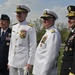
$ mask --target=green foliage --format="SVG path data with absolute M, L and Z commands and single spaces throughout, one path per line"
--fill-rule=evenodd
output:
M 67 40 L 69 33 L 69 32 L 65 27 L 64 29 L 59 31 L 61 36 L 62 42 L 63 43 L 65 43 L 66 39 Z
M 57 23 L 56 26 L 60 33 L 61 37 L 62 43 L 66 43 L 64 42 L 66 41 L 70 31 L 67 26 L 66 24 L 62 23 Z
M 37 32 L 37 43 L 39 43 L 41 39 L 45 32 L 45 30 L 43 29 Z
M 60 55 L 58 59 L 58 75 L 60 75 L 61 65 L 62 56 L 63 52 L 63 48 L 60 48 Z
M 37 20 L 33 21 L 34 26 L 35 25 L 37 37 L 37 45 L 39 43 L 41 39 L 45 32 L 45 29 L 42 28 L 42 20 L 40 19 L 35 19 Z M 32 23 L 32 21 L 29 22 Z

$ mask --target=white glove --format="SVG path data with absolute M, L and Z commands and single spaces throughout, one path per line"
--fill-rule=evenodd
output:
M 30 75 L 28 70 L 26 66 L 23 70 L 24 70 L 24 75 Z

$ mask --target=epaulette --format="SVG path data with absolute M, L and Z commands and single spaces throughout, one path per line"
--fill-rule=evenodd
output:
M 12 26 L 18 24 L 18 22 L 13 24 L 12 25 Z
M 27 25 L 33 27 L 35 25 L 33 24 L 28 23 L 30 24 Z
M 51 29 L 50 32 L 53 33 L 56 31 L 53 29 Z

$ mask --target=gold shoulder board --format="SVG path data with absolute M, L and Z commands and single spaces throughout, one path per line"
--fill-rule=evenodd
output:
M 19 22 L 12 24 L 14 25 L 19 24 L 17 23 Z
M 33 27 L 35 25 L 33 24 L 28 23 L 30 24 L 27 25 Z
M 52 28 L 51 33 L 54 33 L 56 31 L 53 29 Z

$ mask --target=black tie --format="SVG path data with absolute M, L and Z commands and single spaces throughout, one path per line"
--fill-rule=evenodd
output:
M 4 30 L 2 33 L 2 38 L 4 35 Z

